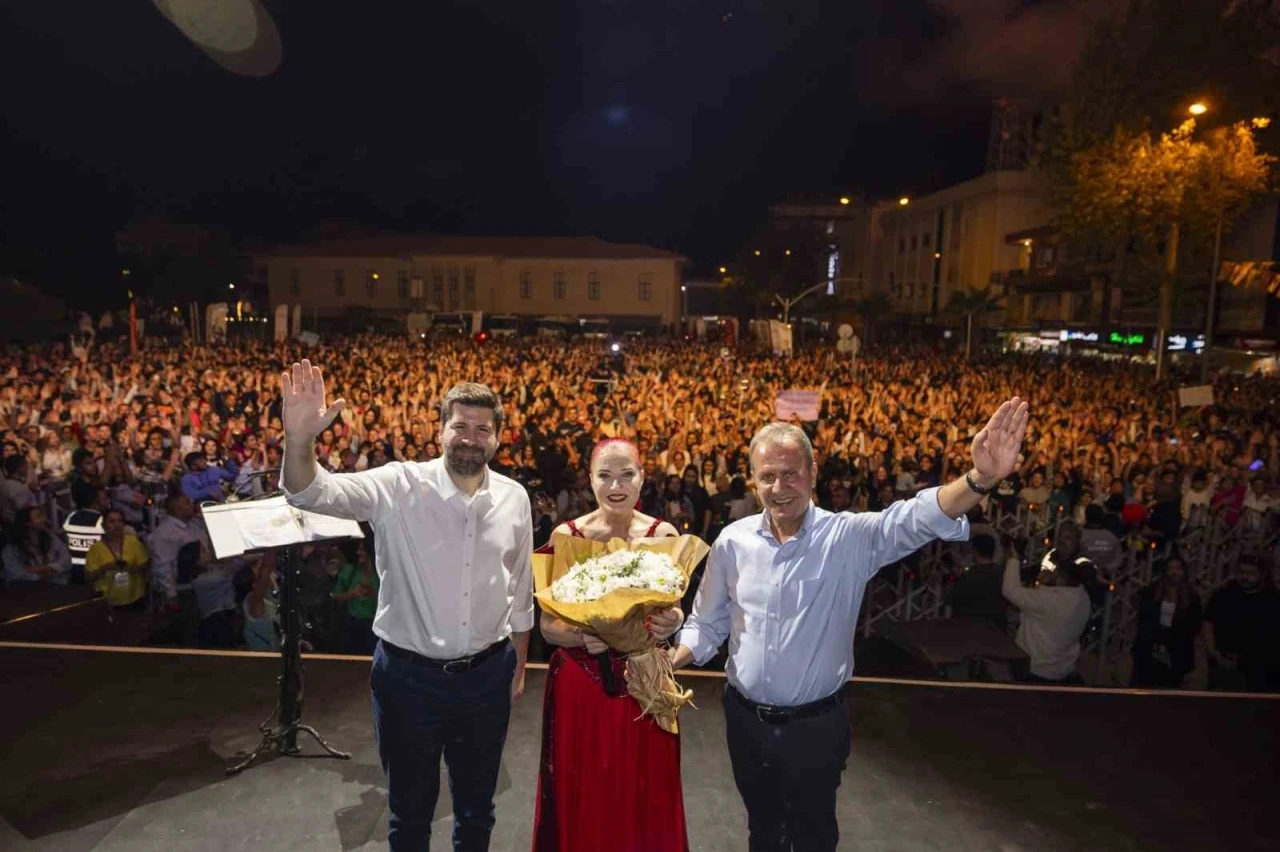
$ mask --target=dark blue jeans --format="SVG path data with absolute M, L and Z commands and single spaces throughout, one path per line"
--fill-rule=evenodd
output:
M 451 674 L 388 652 L 380 640 L 373 656 L 371 683 L 375 727 L 381 763 L 387 778 L 390 815 L 388 840 L 392 852 L 428 852 L 432 817 L 438 797 L 441 755 L 447 766 L 454 811 L 453 847 L 458 852 L 486 852 L 495 820 L 493 799 L 511 710 L 511 689 L 517 658 L 513 645 L 490 657 L 468 672 Z

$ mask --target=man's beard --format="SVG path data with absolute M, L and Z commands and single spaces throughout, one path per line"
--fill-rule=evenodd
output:
M 445 461 L 448 468 L 454 473 L 460 476 L 473 476 L 482 472 L 491 457 L 482 447 L 472 446 L 455 446 L 451 445 L 445 447 Z

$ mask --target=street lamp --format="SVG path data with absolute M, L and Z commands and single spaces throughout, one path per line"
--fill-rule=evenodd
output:
M 719 274 L 723 274 L 727 273 L 727 268 L 724 266 L 720 266 L 719 269 Z
M 907 206 L 910 202 L 909 197 L 904 196 L 899 198 L 898 202 L 900 206 Z
M 1199 116 L 1204 114 L 1209 110 L 1205 103 L 1197 101 L 1189 106 L 1188 111 L 1192 116 Z
M 228 289 L 232 290 L 236 289 L 234 283 L 229 283 L 228 285 Z
M 846 206 L 850 203 L 850 199 L 847 197 L 842 197 L 839 199 L 839 203 Z

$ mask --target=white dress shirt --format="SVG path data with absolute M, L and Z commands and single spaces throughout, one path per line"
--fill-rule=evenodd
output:
M 176 599 L 179 588 L 177 577 L 177 570 L 179 553 L 183 547 L 194 542 L 203 542 L 204 534 L 200 524 L 195 521 L 184 522 L 173 516 L 166 516 L 147 539 L 146 543 L 152 558 L 152 582 L 155 589 L 163 593 L 169 599 Z
M 689 619 L 677 640 L 693 652 L 696 663 L 705 664 L 728 637 L 730 653 L 725 673 L 730 684 L 752 701 L 779 706 L 794 706 L 819 700 L 835 692 L 850 677 L 854 666 L 853 641 L 865 586 L 880 568 L 911 553 L 935 539 L 966 540 L 970 533 L 967 518 L 951 519 L 941 509 L 935 487 L 877 513 L 833 513 L 810 504 L 797 535 L 781 545 L 772 533 L 765 513 L 748 516 L 726 527 L 715 542 Z
M 435 659 L 456 659 L 474 654 L 512 634 L 531 630 L 534 624 L 532 584 L 532 521 L 530 500 L 523 486 L 489 469 L 481 486 L 471 498 L 458 489 L 439 458 L 423 463 L 392 463 L 360 473 L 333 474 L 318 467 L 314 481 L 297 494 L 285 493 L 290 504 L 310 511 L 372 523 L 375 534 L 375 557 L 380 583 L 373 633 L 392 644 Z

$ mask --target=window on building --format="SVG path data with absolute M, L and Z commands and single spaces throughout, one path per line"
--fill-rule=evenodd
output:
M 290 293 L 295 296 L 300 295 L 301 291 L 300 276 L 300 271 L 296 268 L 290 270 L 289 277 L 289 281 Z
M 898 254 L 905 254 L 906 248 L 906 242 L 905 238 L 900 238 L 898 245 Z
M 339 269 L 334 271 L 334 285 L 335 295 L 340 298 L 345 297 L 346 289 L 346 279 L 345 270 Z
M 602 287 L 599 273 L 593 270 L 588 273 L 588 300 L 597 301 L 601 299 L 601 295 Z
M 566 297 L 567 281 L 567 276 L 565 272 L 561 271 L 554 272 L 553 283 L 553 298 L 557 300 L 564 300 Z
M 397 271 L 397 296 L 402 299 L 409 297 L 409 275 L 407 270 L 401 269 Z
M 521 299 L 532 299 L 532 274 L 530 270 L 525 269 L 520 272 L 519 285 L 519 294 Z
M 456 267 L 450 267 L 447 272 L 448 294 L 448 310 L 457 310 L 460 299 L 460 270 Z
M 379 277 L 377 272 L 373 270 L 368 270 L 366 273 L 366 288 L 368 296 L 371 298 L 375 296 L 378 278 Z
M 638 295 L 640 301 L 648 302 L 652 300 L 653 287 L 651 273 L 641 273 L 639 278 Z
M 917 238 L 914 234 L 910 239 L 910 249 L 914 252 L 917 248 Z
M 443 267 L 435 266 L 432 272 L 432 285 L 433 303 L 437 309 L 443 309 L 444 303 L 444 271 Z
M 463 293 L 463 310 L 474 310 L 475 306 L 476 286 L 474 280 L 468 281 L 464 280 Z
M 425 287 L 423 279 L 419 276 L 415 276 L 411 280 L 410 294 L 412 299 L 420 300 L 425 298 Z
M 463 276 L 464 284 L 469 283 L 474 285 L 476 280 L 476 270 L 474 266 L 468 266 L 463 268 Z
M 921 238 L 921 243 L 922 247 L 927 248 L 930 246 L 931 240 L 931 233 L 924 233 Z

